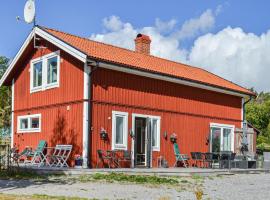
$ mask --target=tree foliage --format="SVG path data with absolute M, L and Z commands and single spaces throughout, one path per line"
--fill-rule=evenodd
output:
M 3 86 L 1 87 L 0 88 L 0 128 L 7 127 L 11 126 L 10 125 L 11 111 L 11 88 L 9 87 Z M 1 79 L 8 66 L 8 61 L 9 61 L 6 57 L 0 56 L 0 79 Z
M 260 92 L 262 93 L 258 94 L 257 98 L 252 100 L 251 102 L 247 104 L 246 111 L 246 116 L 248 121 L 261 131 L 261 133 L 257 139 L 257 145 L 258 147 L 263 149 L 267 146 L 270 147 L 270 95 L 269 91 L 268 93 Z

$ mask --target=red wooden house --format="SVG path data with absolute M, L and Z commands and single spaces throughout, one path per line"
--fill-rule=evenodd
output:
M 132 166 L 157 166 L 157 156 L 163 156 L 168 162 L 171 167 L 175 160 L 170 135 L 176 134 L 181 153 L 189 154 L 193 151 L 207 152 L 208 151 L 235 150 L 235 128 L 241 128 L 243 120 L 245 99 L 255 94 L 244 88 L 202 69 L 163 59 L 150 55 L 150 38 L 139 33 L 135 41 L 135 51 L 129 50 L 90 40 L 55 30 L 37 26 L 31 32 L 1 80 L 0 85 L 12 86 L 12 145 L 17 147 L 21 150 L 26 146 L 35 147 L 41 139 L 45 139 L 51 147 L 56 144 L 73 144 L 73 153 L 82 154 L 84 161 L 84 166 L 95 166 L 97 159 L 97 149 L 108 150 L 132 150 Z

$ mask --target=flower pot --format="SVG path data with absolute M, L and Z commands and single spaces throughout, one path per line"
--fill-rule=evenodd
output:
M 75 159 L 75 166 L 82 166 L 83 162 L 83 159 Z

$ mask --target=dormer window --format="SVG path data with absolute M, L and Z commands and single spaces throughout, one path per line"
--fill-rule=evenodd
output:
M 43 91 L 47 89 L 58 87 L 59 87 L 59 83 L 60 59 L 60 51 L 45 55 L 39 58 L 35 59 L 31 61 L 30 76 L 30 91 L 31 93 L 39 91 Z

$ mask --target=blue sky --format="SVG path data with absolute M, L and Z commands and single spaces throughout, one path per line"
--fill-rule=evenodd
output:
M 147 33 L 161 43 L 153 42 L 153 54 L 159 56 L 204 67 L 206 69 L 224 77 L 247 87 L 251 87 L 255 86 L 258 90 L 270 90 L 270 81 L 265 80 L 259 83 L 254 84 L 260 76 L 270 72 L 267 66 L 270 62 L 269 59 L 264 60 L 264 49 L 269 43 L 270 34 L 267 34 L 270 27 L 270 16 L 269 12 L 270 6 L 270 1 L 266 0 L 254 1 L 250 0 L 231 0 L 227 1 L 215 0 L 166 0 L 168 1 L 156 0 L 128 0 L 79 0 L 75 1 L 59 0 L 36 0 L 37 20 L 37 24 L 54 28 L 82 36 L 121 46 L 128 48 L 132 48 L 129 35 L 121 35 L 128 38 L 117 43 L 116 41 L 119 36 L 125 32 L 127 25 L 131 25 L 129 34 L 133 37 L 138 31 Z M 22 21 L 16 21 L 16 16 L 20 16 L 23 19 L 24 0 L 9 0 L 1 2 L 0 22 L 1 26 L 0 37 L 0 55 L 12 58 L 16 53 L 32 27 L 26 24 Z M 249 67 L 245 67 L 246 63 L 250 57 L 245 49 L 253 45 L 263 53 L 254 58 Z M 179 56 L 172 54 L 168 54 L 158 51 L 158 44 L 163 45 L 166 51 L 167 42 L 172 42 L 168 45 L 176 47 L 172 51 L 179 52 Z M 205 55 L 199 54 L 201 48 L 206 48 L 205 43 L 213 44 L 209 48 L 213 48 L 218 45 L 221 47 L 214 52 L 220 55 L 211 54 L 212 51 Z M 172 37 L 183 30 L 184 24 L 189 24 L 189 30 L 184 37 Z M 221 57 L 224 52 L 224 45 L 230 43 L 230 40 L 233 45 L 226 47 L 225 49 L 231 49 L 228 56 L 224 59 Z M 157 24 L 157 19 L 164 24 L 168 31 L 160 30 Z M 231 76 L 232 66 L 237 68 L 237 72 L 244 75 Z M 264 41 L 263 36 L 266 35 L 267 42 Z M 256 71 L 250 71 L 255 68 L 259 69 Z M 120 26 L 114 29 L 115 24 Z M 214 62 L 212 58 L 218 58 Z M 242 41 L 246 46 L 241 45 Z M 265 67 L 256 67 L 262 65 Z M 239 37 L 244 39 L 238 40 Z M 171 22 L 172 26 L 168 26 Z

